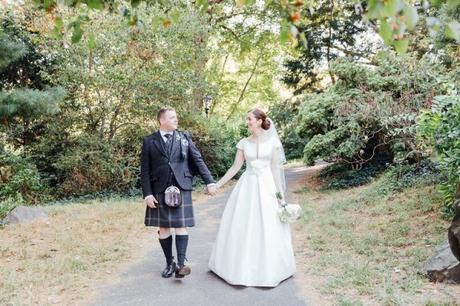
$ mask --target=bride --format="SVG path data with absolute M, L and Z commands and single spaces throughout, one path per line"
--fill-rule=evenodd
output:
M 280 192 L 283 200 L 285 191 L 284 174 L 281 165 L 285 162 L 284 151 L 273 123 L 261 109 L 256 108 L 248 112 L 246 120 L 251 135 L 239 141 L 237 145 L 237 151 L 234 163 L 224 176 L 217 182 L 217 188 L 221 187 L 235 175 L 246 160 L 246 170 L 236 184 L 226 204 L 215 243 L 209 261 L 209 268 L 216 274 L 232 285 L 275 287 L 282 281 L 295 274 L 296 270 L 289 224 L 281 222 L 277 214 L 279 203 L 275 193 Z

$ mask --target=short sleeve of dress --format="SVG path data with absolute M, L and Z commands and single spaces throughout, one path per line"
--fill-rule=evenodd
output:
M 244 144 L 244 140 L 245 140 L 244 138 L 242 139 L 237 143 L 236 147 L 241 150 L 243 150 Z
M 279 139 L 275 138 L 273 138 L 273 144 L 274 148 L 275 148 L 277 149 L 282 147 L 282 145 Z

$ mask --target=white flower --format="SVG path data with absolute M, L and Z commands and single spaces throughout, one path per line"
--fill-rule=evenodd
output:
M 182 139 L 182 143 L 184 146 L 188 146 L 189 144 L 189 143 L 186 139 Z
M 302 210 L 299 204 L 287 204 L 278 208 L 278 214 L 281 221 L 281 222 L 286 223 L 291 223 L 297 220 L 301 216 Z

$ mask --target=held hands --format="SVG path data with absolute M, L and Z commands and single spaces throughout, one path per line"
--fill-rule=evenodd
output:
M 212 196 L 216 195 L 218 191 L 217 185 L 214 184 L 214 185 L 207 186 L 207 193 Z
M 147 196 L 144 200 L 144 201 L 148 207 L 152 208 L 156 208 L 156 204 L 158 204 L 158 202 L 156 198 L 152 195 Z
M 158 202 L 156 198 L 152 195 L 148 195 L 144 200 L 145 203 L 148 207 L 153 208 L 157 208 L 156 204 L 158 204 Z M 216 185 L 215 184 L 206 187 L 206 191 L 209 195 L 213 196 L 217 194 L 218 193 L 218 189 Z

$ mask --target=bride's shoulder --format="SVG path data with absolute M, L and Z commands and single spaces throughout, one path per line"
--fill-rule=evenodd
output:
M 237 148 L 242 150 L 246 141 L 247 141 L 247 137 L 240 139 L 236 146 Z
M 282 146 L 282 145 L 281 141 L 277 138 L 274 137 L 270 140 L 272 140 L 272 143 L 275 148 L 283 147 Z

